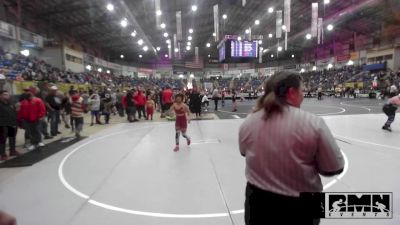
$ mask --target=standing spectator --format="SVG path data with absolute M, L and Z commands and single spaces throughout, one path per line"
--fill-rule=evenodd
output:
M 235 90 L 233 88 L 232 91 L 232 104 L 233 108 L 232 112 L 236 112 L 237 110 L 237 105 L 236 101 L 237 95 Z
M 57 94 L 58 89 L 57 86 L 52 86 L 49 93 L 48 94 L 45 99 L 47 111 L 49 113 L 50 121 L 50 133 L 53 137 L 57 135 L 62 133 L 58 131 L 58 126 L 60 122 L 60 114 L 61 104 L 62 102 L 60 98 Z
M 113 102 L 110 94 L 106 92 L 105 97 L 102 101 L 103 107 L 102 113 L 105 117 L 105 124 L 109 124 L 110 118 L 110 116 L 113 110 Z
M 162 108 L 161 118 L 164 118 L 165 116 L 165 112 L 167 112 L 169 110 L 173 103 L 173 98 L 172 100 L 173 95 L 173 91 L 171 89 L 169 85 L 167 85 L 165 89 L 165 90 L 162 91 L 162 99 L 161 97 L 162 102 L 163 110 Z
M 130 122 L 134 122 L 138 121 L 136 118 L 136 109 L 135 104 L 133 98 L 133 91 L 135 90 L 129 90 L 125 96 L 123 97 L 122 102 L 124 108 L 125 108 L 127 116 L 128 121 Z
M 83 129 L 84 120 L 83 115 L 86 110 L 86 106 L 83 101 L 84 101 L 82 97 L 80 97 L 78 92 L 76 91 L 72 91 L 72 95 L 70 99 L 71 111 L 71 117 L 75 126 L 75 135 L 77 138 L 81 138 L 81 133 Z
M 218 104 L 219 96 L 219 92 L 218 88 L 215 87 L 212 93 L 212 98 L 214 102 L 215 107 L 214 110 L 214 111 L 218 111 Z
M 201 100 L 199 92 L 198 93 L 197 88 L 193 88 L 192 92 L 189 96 L 190 101 L 189 102 L 189 107 L 192 113 L 195 113 L 196 117 L 197 118 L 201 116 Z
M 41 122 L 44 118 L 46 114 L 46 110 L 43 101 L 39 98 L 35 97 L 32 88 L 28 93 L 28 98 L 22 101 L 20 106 L 20 110 L 18 113 L 18 120 L 26 122 L 27 129 L 30 135 L 31 141 L 31 145 L 27 150 L 32 150 L 45 145 L 42 143 L 41 128 Z
M 208 110 L 209 102 L 208 97 L 206 92 L 205 92 L 202 98 L 201 103 L 202 101 L 202 106 L 204 107 L 204 111 L 207 112 Z
M 44 83 L 44 84 L 41 90 L 37 87 L 30 86 L 28 91 L 34 95 L 32 96 L 39 98 L 43 103 L 44 104 L 45 99 L 49 92 L 49 88 L 47 83 Z M 51 139 L 54 137 L 50 135 L 48 131 L 48 124 L 45 118 L 47 116 L 45 115 L 40 121 L 40 133 L 44 135 L 44 139 Z
M 72 127 L 69 125 L 73 125 L 73 123 L 71 121 L 70 114 L 71 116 L 71 107 L 69 99 L 69 95 L 68 92 L 65 92 L 63 98 L 62 97 L 61 112 L 61 116 L 66 128 L 68 129 Z M 74 129 L 73 127 L 72 130 Z
M 89 103 L 91 111 L 91 125 L 89 126 L 93 126 L 94 124 L 94 119 L 96 119 L 96 124 L 102 124 L 100 121 L 100 103 L 101 105 L 100 98 L 100 97 L 96 92 L 92 94 L 89 99 Z
M 318 100 L 322 100 L 322 87 L 320 87 L 322 86 L 318 87 L 317 92 L 317 98 Z
M 390 126 L 394 122 L 397 109 L 400 105 L 400 94 L 397 96 L 395 96 L 389 99 L 385 105 L 383 107 L 383 111 L 388 117 L 388 118 L 386 122 L 382 128 L 383 129 L 391 132 L 392 130 Z
M 146 104 L 146 119 L 147 121 L 150 117 L 150 119 L 153 120 L 154 109 L 155 107 L 155 103 L 153 99 L 154 97 L 151 93 L 148 97 Z
M 21 154 L 16 150 L 16 138 L 18 122 L 17 121 L 17 114 L 15 106 L 11 102 L 9 93 L 4 90 L 0 92 L 0 153 L 2 161 L 8 159 L 6 152 L 6 146 L 7 138 L 8 136 L 9 152 L 9 156 L 17 156 Z
M 123 93 L 118 89 L 117 88 L 116 95 L 116 106 L 118 113 L 120 117 L 124 117 L 124 107 L 123 109 L 122 103 Z
M 389 93 L 389 97 L 391 98 L 397 95 L 398 90 L 395 84 L 393 83 L 390 87 Z
M 89 99 L 90 97 L 87 91 L 84 91 L 82 95 L 81 96 L 83 100 L 83 104 L 85 105 L 86 109 L 89 104 Z
M 265 86 L 265 93 L 258 101 L 254 112 L 250 114 L 241 126 L 239 132 L 239 146 L 241 155 L 246 158 L 246 175 L 247 181 L 245 207 L 245 225 L 266 224 L 272 221 L 279 221 L 279 224 L 310 224 L 313 218 L 309 218 L 299 197 L 301 192 L 321 192 L 323 188 L 319 174 L 326 176 L 332 176 L 342 172 L 344 165 L 343 157 L 337 144 L 329 129 L 322 118 L 304 111 L 300 107 L 303 100 L 302 83 L 300 75 L 288 72 L 280 72 L 270 77 Z M 287 212 L 292 212 L 288 218 Z
M 226 94 L 224 90 L 222 90 L 221 95 L 221 102 L 223 108 L 225 105 L 225 94 Z
M 138 113 L 138 118 L 141 119 L 143 114 L 143 116 L 144 120 L 146 117 L 145 104 L 146 106 L 146 98 L 142 91 L 140 90 L 139 89 L 135 95 L 134 94 L 134 99 L 135 103 Z

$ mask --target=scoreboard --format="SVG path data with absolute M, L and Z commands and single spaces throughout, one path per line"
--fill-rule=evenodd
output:
M 231 43 L 231 57 L 240 57 L 257 58 L 258 56 L 258 42 L 256 41 L 244 41 L 232 40 Z
M 258 44 L 258 40 L 245 40 L 227 39 L 218 46 L 219 56 L 219 61 L 222 62 L 247 62 L 255 59 L 258 58 L 259 48 Z

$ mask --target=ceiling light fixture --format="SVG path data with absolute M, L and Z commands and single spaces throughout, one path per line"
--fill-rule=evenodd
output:
M 148 50 L 148 46 L 144 46 L 143 49 L 146 53 Z
M 108 3 L 106 7 L 109 12 L 110 10 L 110 12 L 114 10 L 114 5 L 110 3 Z
M 140 54 L 139 57 L 140 58 L 144 57 Z
M 176 52 L 179 52 L 179 50 L 180 49 L 176 48 L 175 47 L 174 52 L 178 53 Z
M 282 51 L 282 47 L 280 46 L 279 45 L 277 49 L 279 52 Z
M 193 29 L 191 27 L 189 30 L 189 33 L 193 33 Z
M 124 55 L 121 54 L 120 57 L 122 60 L 124 57 Z
M 250 32 L 249 28 L 248 30 L 247 28 L 245 31 L 246 34 L 249 34 Z
M 166 43 L 169 44 L 171 44 L 169 43 L 171 42 L 169 38 L 167 41 L 166 39 Z
M 215 37 L 216 35 L 215 31 L 212 35 L 213 36 Z
M 137 43 L 139 44 L 137 45 L 142 45 L 143 44 L 143 40 L 141 39 L 140 40 L 139 39 Z
M 189 51 L 190 51 L 191 47 L 190 46 L 186 46 L 186 50 Z
M 311 34 L 307 33 L 309 34 L 306 34 L 306 39 L 310 40 L 312 38 Z
M 273 34 L 271 33 L 269 33 L 268 37 L 271 38 L 273 37 Z
M 273 7 L 269 7 L 268 10 L 269 13 L 273 13 L 274 12 L 274 8 Z
M 242 39 L 240 36 L 236 39 L 239 41 L 243 40 Z
M 329 4 L 330 2 L 330 0 L 324 0 L 324 4 Z
M 328 32 L 329 31 L 332 31 L 333 29 L 334 28 L 332 24 L 329 24 L 327 27 Z
M 166 31 L 163 35 L 164 37 L 168 37 L 168 33 Z
M 227 15 L 225 14 L 221 17 L 225 20 L 227 19 Z
M 207 42 L 206 47 L 210 48 L 208 47 L 211 47 L 211 45 L 212 44 L 208 43 Z
M 167 54 L 164 55 L 166 59 L 167 58 L 170 56 Z
M 132 37 L 135 37 L 137 35 L 136 31 L 133 31 L 131 34 Z
M 189 40 L 187 43 L 188 46 L 191 46 L 191 42 Z
M 161 47 L 157 47 L 156 50 L 159 51 L 161 50 Z
M 120 25 L 125 28 L 126 26 L 127 28 L 128 22 L 126 18 L 125 18 L 121 20 Z
M 197 11 L 198 8 L 197 5 L 192 5 L 191 9 L 193 12 Z
M 260 24 L 260 20 L 255 20 L 255 25 L 259 25 Z
M 271 54 L 271 58 L 275 57 L 273 56 L 275 55 Z
M 162 11 L 161 10 L 157 10 L 156 13 L 157 16 L 161 16 L 162 15 Z
M 258 43 L 260 45 L 263 43 L 262 40 L 259 40 Z
M 191 41 L 192 40 L 192 36 L 188 36 L 188 40 Z
M 98 72 L 102 72 L 102 68 L 98 68 Z
M 166 24 L 165 23 L 161 23 L 160 26 L 163 30 L 164 29 L 166 28 Z

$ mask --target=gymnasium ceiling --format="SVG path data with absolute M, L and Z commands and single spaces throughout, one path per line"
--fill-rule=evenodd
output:
M 22 8 L 22 14 L 27 13 L 35 19 L 50 22 L 51 26 L 58 31 L 70 34 L 101 49 L 112 59 L 117 59 L 124 53 L 124 60 L 131 61 L 154 62 L 163 58 L 168 51 L 166 40 L 169 39 L 173 42 L 172 34 L 176 33 L 176 11 L 182 11 L 183 46 L 185 46 L 189 35 L 193 37 L 191 44 L 191 50 L 186 52 L 182 49 L 184 55 L 189 58 L 193 56 L 195 46 L 199 47 L 201 56 L 205 57 L 209 54 L 213 57 L 219 56 L 213 36 L 214 28 L 213 5 L 219 4 L 220 19 L 221 23 L 220 28 L 223 34 L 244 35 L 247 28 L 252 27 L 252 35 L 264 35 L 262 47 L 272 49 L 277 47 L 277 38 L 268 38 L 269 32 L 275 35 L 276 19 L 276 10 L 283 10 L 283 0 L 247 0 L 246 6 L 242 7 L 242 0 L 160 0 L 161 17 L 156 15 L 155 0 L 20 0 Z M 292 0 L 291 19 L 291 30 L 288 34 L 288 54 L 300 54 L 303 49 L 310 48 L 315 44 L 315 40 L 306 40 L 304 35 L 310 32 L 311 18 L 311 2 L 319 2 L 319 15 L 324 17 L 325 27 L 330 22 L 335 28 L 331 31 L 325 31 L 325 41 L 347 39 L 355 33 L 363 35 L 391 35 L 399 30 L 400 22 L 400 4 L 398 0 L 330 0 L 329 4 L 324 5 L 324 0 Z M 167 26 L 164 30 L 157 25 L 156 17 Z M 19 0 L 3 0 L 10 6 L 14 6 Z M 123 29 L 120 24 L 123 18 L 127 18 L 128 26 Z M 115 6 L 112 12 L 108 11 L 106 6 L 109 2 Z M 191 11 L 192 5 L 197 5 L 197 11 Z M 142 50 L 145 44 L 150 49 L 146 52 Z M 137 42 L 140 38 L 145 43 L 140 46 Z M 267 12 L 270 7 L 275 8 L 273 13 Z M 227 14 L 227 20 L 222 19 L 223 14 Z M 260 20 L 260 24 L 255 26 L 255 20 Z M 131 36 L 132 31 L 136 31 L 136 37 Z M 163 37 L 164 32 L 168 32 L 168 38 Z M 191 28 L 195 31 L 191 34 L 187 31 Z M 155 51 L 157 46 L 162 48 L 159 52 Z M 211 47 L 207 48 L 205 43 L 210 43 Z

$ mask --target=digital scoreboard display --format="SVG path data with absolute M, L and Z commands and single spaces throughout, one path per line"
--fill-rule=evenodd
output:
M 219 48 L 219 62 L 221 62 L 225 60 L 226 56 L 225 44 Z
M 245 41 L 231 40 L 231 44 L 230 48 L 231 52 L 230 56 L 233 58 L 257 58 L 258 56 L 258 43 L 256 40 L 252 41 Z

